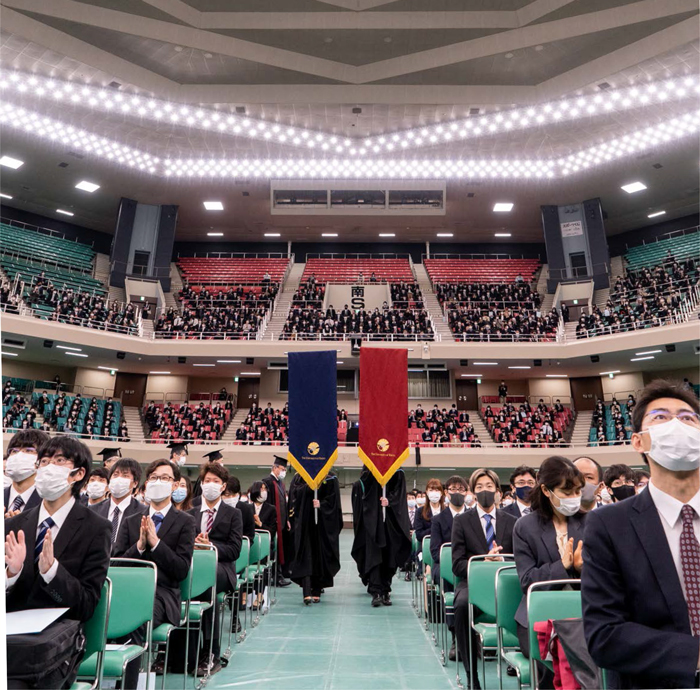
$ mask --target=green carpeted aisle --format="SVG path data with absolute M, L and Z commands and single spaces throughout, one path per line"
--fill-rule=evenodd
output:
M 250 629 L 246 641 L 234 646 L 229 665 L 211 678 L 207 688 L 338 690 L 356 690 L 369 687 L 373 690 L 401 690 L 406 688 L 426 690 L 449 690 L 456 687 L 454 662 L 442 667 L 438 657 L 439 649 L 432 644 L 411 604 L 411 584 L 395 578 L 393 588 L 393 606 L 373 609 L 350 556 L 352 533 L 348 529 L 341 534 L 341 569 L 334 588 L 327 590 L 321 603 L 307 607 L 302 604 L 301 589 L 295 585 L 278 590 L 278 602 L 256 628 Z M 488 664 L 487 687 L 498 688 L 494 664 Z M 169 678 L 168 686 L 182 688 L 182 676 Z M 504 688 L 516 688 L 515 678 L 505 677 Z

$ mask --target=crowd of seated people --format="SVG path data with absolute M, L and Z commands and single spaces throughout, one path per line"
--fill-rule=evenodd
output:
M 245 444 L 255 443 L 265 445 L 286 443 L 288 435 L 288 420 L 289 416 L 288 403 L 284 405 L 282 409 L 272 407 L 271 403 L 267 403 L 266 407 L 261 407 L 253 402 L 242 425 L 236 430 L 236 441 Z
M 147 405 L 144 411 L 144 419 L 149 431 L 151 438 L 165 441 L 182 440 L 220 440 L 224 432 L 226 424 L 231 419 L 234 403 L 230 400 L 216 401 L 210 406 L 201 401 L 198 405 L 192 405 L 186 402 L 176 406 L 169 402 L 159 405 L 152 401 Z
M 4 277 L 0 282 L 0 305 L 5 305 L 5 311 L 11 313 L 19 313 L 19 311 L 21 300 L 19 296 L 13 291 L 11 282 Z
M 482 409 L 482 416 L 487 427 L 497 443 L 506 445 L 525 446 L 554 446 L 565 443 L 564 434 L 572 418 L 571 409 L 563 406 L 560 400 L 556 400 L 555 405 L 549 408 L 541 398 L 534 410 L 527 400 L 520 404 L 517 409 L 513 403 L 507 401 L 503 407 L 492 407 L 488 405 Z
M 316 282 L 315 278 L 312 274 L 304 283 L 300 283 L 292 299 L 292 305 L 305 305 L 311 308 L 321 309 L 323 303 L 325 292 L 325 285 Z
M 415 409 L 410 410 L 408 415 L 409 441 L 421 444 L 433 444 L 439 446 L 458 445 L 465 445 L 469 447 L 481 447 L 481 441 L 475 431 L 468 412 L 462 410 L 458 410 L 456 404 L 452 404 L 451 409 L 441 408 L 436 403 L 431 410 L 426 412 L 419 403 Z
M 206 303 L 187 303 L 180 312 L 171 307 L 165 312 L 159 315 L 154 325 L 155 331 L 161 333 L 165 337 L 177 338 L 184 337 L 206 337 L 212 339 L 246 339 L 254 336 L 262 327 L 265 316 L 269 310 L 269 306 L 235 305 L 217 307 L 211 306 Z
M 621 405 L 614 395 L 610 404 L 606 405 L 603 401 L 597 399 L 592 418 L 591 431 L 589 445 L 624 445 L 631 436 L 631 415 L 636 402 L 633 395 L 629 394 L 628 399 Z
M 517 280 L 512 283 L 441 283 L 435 285 L 435 292 L 441 304 L 447 304 L 447 308 L 453 308 L 452 305 L 458 306 L 469 305 L 474 302 L 479 306 L 519 306 L 535 310 L 541 302 L 539 293 L 532 290 L 530 284 Z

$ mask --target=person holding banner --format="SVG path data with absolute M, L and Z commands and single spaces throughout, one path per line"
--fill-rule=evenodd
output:
M 291 578 L 295 583 L 302 587 L 304 604 L 319 603 L 322 590 L 333 587 L 333 579 L 340 569 L 339 536 L 343 523 L 339 485 L 337 477 L 333 474 L 328 474 L 315 491 L 308 486 L 301 474 L 296 474 L 291 482 L 289 499 L 290 517 L 294 547 L 294 557 L 290 564 Z

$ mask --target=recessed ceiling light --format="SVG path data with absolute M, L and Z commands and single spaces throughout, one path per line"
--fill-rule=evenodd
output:
M 222 232 L 209 232 L 208 231 L 207 236 L 212 237 L 221 237 L 225 234 Z
M 495 233 L 494 237 L 511 237 L 512 234 L 510 233 Z
M 2 156 L 0 159 L 0 165 L 14 169 L 17 169 L 23 165 L 24 161 L 7 156 Z
M 453 237 L 453 233 L 437 233 L 437 237 Z
M 666 212 L 665 210 L 661 210 L 650 214 L 649 213 L 647 217 L 651 219 L 656 217 L 661 216 L 666 214 Z
M 14 197 L 12 196 L 4 193 L 0 193 L 0 198 L 8 199 L 12 199 Z
M 645 190 L 647 187 L 642 182 L 636 181 L 622 186 L 621 189 L 630 194 Z
M 241 372 L 240 375 L 248 375 L 259 376 L 260 374 L 260 372 Z
M 653 356 L 644 356 L 646 357 L 641 357 L 631 358 L 630 361 L 633 362 L 639 361 L 650 360 L 656 358 Z
M 87 181 L 83 180 L 76 184 L 75 188 L 91 193 L 95 192 L 96 190 L 100 188 L 100 185 Z
M 511 52 L 507 52 L 509 53 L 505 53 L 504 57 L 507 59 L 512 59 L 514 56 L 515 55 Z
M 2 351 L 0 354 L 3 356 L 13 356 L 17 357 L 19 355 L 16 353 Z
M 621 370 L 614 370 L 612 371 L 602 372 L 601 371 L 599 375 L 604 376 L 602 375 L 607 375 L 620 373 Z
M 196 363 L 192 365 L 195 367 L 214 367 L 215 365 L 216 364 L 204 363 Z
M 547 374 L 546 377 L 549 378 L 568 378 L 568 375 L 560 374 Z
M 322 237 L 338 237 L 338 233 L 322 233 Z
M 526 370 L 531 369 L 531 367 L 529 366 L 510 366 L 508 367 L 509 369 Z
M 217 360 L 217 363 L 241 363 L 241 360 L 231 360 L 224 359 L 220 360 Z
M 482 374 L 461 374 L 461 377 L 472 377 L 481 378 L 482 376 Z
M 379 237 L 395 237 L 395 233 L 379 233 Z
M 73 217 L 75 213 L 61 209 L 56 209 L 56 213 L 57 213 Z
M 662 349 L 655 349 L 655 350 L 639 352 L 635 352 L 635 356 L 641 356 L 657 354 L 662 352 Z
M 89 356 L 87 354 L 76 352 L 67 351 L 63 354 L 70 356 L 72 356 L 86 358 Z
M 111 371 L 119 371 L 119 369 L 115 367 L 103 366 L 98 366 L 97 368 L 102 370 Z
M 473 365 L 480 366 L 494 366 L 499 364 L 496 362 L 473 362 Z
M 339 360 L 338 359 L 337 364 L 344 364 L 344 362 Z
M 280 233 L 264 233 L 264 236 L 267 237 L 280 237 Z
M 510 202 L 498 202 L 494 205 L 493 210 L 495 212 L 510 212 L 513 208 L 514 204 Z
M 168 371 L 150 371 L 149 374 L 154 375 L 168 375 L 172 372 Z
M 74 351 L 78 351 L 78 352 L 82 351 L 82 348 L 73 347 L 69 346 L 61 345 L 56 345 L 57 349 L 60 349 Z
M 223 202 L 217 201 L 204 201 L 203 204 L 206 210 L 211 211 L 220 211 L 224 210 Z
M 540 52 L 545 49 L 543 45 L 538 45 L 536 46 L 535 47 L 535 51 Z

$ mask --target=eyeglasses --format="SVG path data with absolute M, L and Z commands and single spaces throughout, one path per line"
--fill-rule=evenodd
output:
M 19 447 L 15 447 L 8 452 L 8 456 L 10 456 L 20 452 L 23 452 L 31 454 L 36 454 L 37 450 L 33 447 L 25 447 L 21 448 Z
M 161 476 L 156 475 L 152 475 L 147 478 L 148 483 L 149 482 L 159 481 L 166 481 L 171 482 L 175 481 L 173 476 L 159 475 Z
M 659 424 L 671 421 L 674 417 L 683 423 L 688 425 L 700 427 L 700 414 L 686 410 L 682 411 L 677 414 L 673 414 L 666 410 L 652 410 L 645 415 L 645 418 L 648 418 L 650 424 Z
M 52 458 L 45 457 L 40 459 L 37 463 L 37 467 L 45 467 L 51 464 L 62 466 L 72 466 L 73 460 L 60 455 Z
M 537 483 L 533 480 L 528 481 L 524 480 L 525 481 L 517 481 L 513 484 L 516 488 L 529 487 L 535 487 Z

